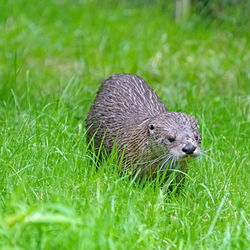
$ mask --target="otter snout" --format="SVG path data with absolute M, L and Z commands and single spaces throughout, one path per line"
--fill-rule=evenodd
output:
M 182 150 L 184 152 L 187 154 L 193 154 L 193 152 L 194 152 L 196 148 L 193 144 L 189 143 L 183 147 Z

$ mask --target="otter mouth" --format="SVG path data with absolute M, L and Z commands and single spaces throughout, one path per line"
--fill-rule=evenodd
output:
M 175 156 L 171 155 L 167 155 L 162 161 L 160 167 L 160 171 L 164 171 L 166 170 L 170 171 L 171 169 L 175 169 L 179 161 L 179 158 Z
M 185 155 L 180 158 L 179 161 L 191 161 L 191 160 L 196 158 L 199 156 L 194 154 L 193 154 L 191 155 Z

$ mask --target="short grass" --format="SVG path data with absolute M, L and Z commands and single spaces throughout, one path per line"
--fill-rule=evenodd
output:
M 182 24 L 176 25 L 168 8 L 150 3 L 140 5 L 139 1 L 127 3 L 92 1 L 39 1 L 7 0 L 0 3 L 0 35 L 0 240 L 0 249 L 249 249 L 250 242 L 249 221 L 249 178 L 249 89 L 250 83 L 249 22 L 241 17 L 241 9 L 234 8 L 233 12 L 226 12 L 217 18 L 195 17 Z M 182 111 L 196 116 L 200 121 L 203 138 L 202 144 L 205 154 L 199 161 L 194 161 L 191 165 L 185 185 L 180 193 L 169 196 L 159 186 L 148 183 L 143 187 L 137 185 L 127 176 L 120 176 L 117 172 L 111 158 L 106 160 L 99 171 L 95 170 L 94 164 L 86 150 L 84 120 L 101 80 L 117 72 L 135 73 L 146 79 L 172 111 Z

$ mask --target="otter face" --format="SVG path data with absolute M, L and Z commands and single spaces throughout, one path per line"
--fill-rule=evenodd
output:
M 186 159 L 199 156 L 201 152 L 201 135 L 197 119 L 184 113 L 174 112 L 167 112 L 169 113 L 164 113 L 151 120 L 147 126 L 150 145 L 152 151 L 158 151 L 159 155 L 166 154 L 174 157 L 179 160 Z

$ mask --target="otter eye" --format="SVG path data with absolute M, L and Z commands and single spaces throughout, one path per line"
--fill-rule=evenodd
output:
M 152 134 L 155 132 L 155 126 L 151 124 L 150 124 L 146 127 L 148 127 L 148 131 L 151 135 Z
M 154 125 L 150 124 L 152 125 L 150 125 L 147 127 L 151 130 L 154 130 Z
M 199 143 L 201 143 L 201 138 L 200 140 L 199 136 L 195 136 L 195 140 Z
M 174 143 L 175 139 L 174 137 L 170 137 L 169 136 L 168 141 L 172 143 L 173 141 Z
M 199 141 L 199 136 L 195 136 L 195 140 L 198 141 Z
M 155 126 L 153 124 L 149 124 L 148 127 L 149 130 L 154 130 L 155 128 Z

